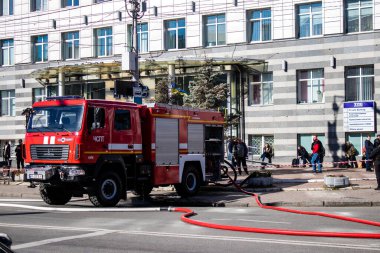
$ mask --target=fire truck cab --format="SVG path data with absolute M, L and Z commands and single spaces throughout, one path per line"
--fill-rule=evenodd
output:
M 33 106 L 33 112 L 29 120 L 25 137 L 24 150 L 25 161 L 30 164 L 27 168 L 27 179 L 39 183 L 41 196 L 47 204 L 64 205 L 73 197 L 88 194 L 91 202 L 96 206 L 114 206 L 122 199 L 126 199 L 126 193 L 129 189 L 138 195 L 148 195 L 155 186 L 173 185 L 180 196 L 190 196 L 196 194 L 202 184 L 220 177 L 219 168 L 224 156 L 223 143 L 223 116 L 220 112 L 201 110 L 176 106 L 154 104 L 148 105 L 138 105 L 134 103 L 100 100 L 88 100 L 75 96 L 73 97 L 54 97 L 42 102 L 36 102 Z

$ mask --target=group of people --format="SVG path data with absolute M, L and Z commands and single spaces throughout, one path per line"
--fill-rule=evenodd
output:
M 22 154 L 22 147 L 23 143 L 21 139 L 18 140 L 18 145 L 16 145 L 15 152 L 16 156 L 17 168 L 18 169 L 24 168 L 24 160 Z M 11 146 L 9 142 L 10 141 L 6 141 L 2 151 L 3 159 L 5 166 L 10 167 L 11 165 Z
M 248 175 L 248 170 L 246 162 L 246 160 L 248 156 L 248 148 L 246 144 L 241 139 L 237 138 L 231 138 L 228 144 L 228 151 L 231 156 L 232 166 L 233 166 L 238 169 L 239 175 L 243 174 L 242 173 L 241 166 L 243 167 L 245 173 Z

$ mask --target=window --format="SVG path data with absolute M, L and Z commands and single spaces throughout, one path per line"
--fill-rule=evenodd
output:
M 33 58 L 34 62 L 44 62 L 48 61 L 48 35 L 42 35 L 38 36 L 32 37 L 33 45 Z
M 62 0 L 62 6 L 63 8 L 68 7 L 75 6 L 79 6 L 79 0 Z
M 51 97 L 58 96 L 58 86 L 47 86 L 47 97 Z
M 346 67 L 345 74 L 346 78 L 345 79 L 345 87 L 346 101 L 353 101 L 370 100 L 374 100 L 374 66 L 373 65 L 369 66 L 362 66 Z
M 105 126 L 105 110 L 104 108 L 94 107 L 90 107 L 88 108 L 87 117 L 87 129 L 89 130 L 93 130 L 106 127 Z
M 210 46 L 214 46 L 225 45 L 226 43 L 226 23 L 225 16 L 224 14 L 220 14 L 218 15 L 206 16 L 205 19 L 205 46 L 210 47 Z
M 353 144 L 353 145 L 357 150 L 359 153 L 359 155 L 363 155 L 363 149 L 365 141 L 366 140 L 369 133 L 347 133 L 346 136 L 346 140 Z M 373 142 L 376 137 L 374 133 L 370 134 L 372 138 L 371 137 L 371 142 Z
M 48 0 L 31 0 L 31 11 L 38 11 L 47 10 L 47 4 Z
M 253 155 L 254 156 L 260 156 L 262 153 L 265 143 L 269 143 L 272 147 L 273 149 L 274 145 L 274 136 L 272 135 L 248 135 L 248 144 L 249 154 Z
M 33 88 L 32 92 L 33 94 L 33 103 L 37 102 L 44 101 L 46 97 L 45 90 L 45 88 Z
M 97 57 L 102 56 L 109 56 L 113 54 L 112 49 L 112 28 L 110 27 L 106 28 L 100 28 L 95 30 L 96 42 L 96 55 Z
M 89 99 L 105 99 L 105 84 L 104 82 L 101 82 L 97 83 L 87 83 L 86 92 L 86 98 Z
M 297 75 L 298 79 L 298 103 L 320 103 L 324 102 L 324 94 L 325 90 L 324 83 L 324 69 L 315 69 L 313 70 L 299 70 Z
M 94 3 L 100 3 L 108 1 L 112 1 L 110 0 L 94 0 Z
M 167 50 L 174 49 L 181 49 L 186 47 L 186 36 L 185 19 L 176 19 L 178 20 L 173 20 L 165 21 L 165 42 L 166 48 Z
M 1 43 L 1 65 L 5 66 L 10 65 L 14 65 L 14 40 L 12 39 L 8 39 L 6 40 L 2 40 Z
M 137 48 L 139 53 L 148 52 L 148 23 L 139 23 L 141 24 L 137 24 Z M 129 38 L 128 42 L 128 46 L 131 47 L 132 47 L 133 36 L 133 32 L 132 28 L 133 28 L 130 24 L 128 27 L 128 38 Z
M 114 129 L 119 131 L 122 130 L 127 130 L 131 128 L 130 111 L 126 110 L 115 110 L 114 127 Z
M 305 37 L 309 37 L 313 36 L 322 35 L 322 3 L 320 2 L 316 2 L 318 3 L 306 4 L 298 5 L 298 37 L 302 38 Z
M 303 146 L 306 150 L 306 151 L 310 153 L 311 151 L 311 145 L 313 142 L 313 136 L 316 134 L 299 134 L 298 137 L 298 145 L 299 145 Z M 318 139 L 320 140 L 322 144 L 325 148 L 326 150 L 326 146 L 325 135 L 323 134 L 317 134 Z
M 271 73 L 261 73 L 263 74 L 258 74 L 252 75 L 252 82 L 250 83 L 249 90 L 249 105 L 259 105 L 272 104 L 273 102 L 272 98 L 273 94 L 273 74 Z
M 250 19 L 249 21 L 250 25 L 250 40 L 251 42 L 256 41 L 266 41 L 271 40 L 271 10 L 269 9 L 266 9 L 262 10 L 257 10 L 251 11 L 249 15 Z
M 15 90 L 4 90 L 6 91 L 1 91 L 1 116 L 15 116 Z
M 63 43 L 63 59 L 65 60 L 78 59 L 79 57 L 79 32 L 77 31 L 75 32 L 71 32 L 63 33 L 62 37 Z
M 13 0 L 0 0 L 0 16 L 4 16 L 13 15 L 13 8 L 14 8 L 13 4 Z
M 345 4 L 346 11 L 345 15 L 346 19 L 346 32 L 349 33 L 368 31 L 373 30 L 373 0 L 346 0 Z

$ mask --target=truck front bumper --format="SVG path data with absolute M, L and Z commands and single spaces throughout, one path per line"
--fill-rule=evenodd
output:
M 79 181 L 81 177 L 85 177 L 85 170 L 79 166 L 69 165 L 32 165 L 27 167 L 26 168 L 27 180 L 44 182 L 45 181 L 49 181 L 53 179 L 59 179 L 62 181 L 71 181 L 69 182 Z

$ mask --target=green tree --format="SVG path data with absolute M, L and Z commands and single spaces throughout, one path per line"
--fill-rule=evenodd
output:
M 169 81 L 168 78 L 162 78 L 155 86 L 155 102 L 159 103 L 163 103 L 168 104 L 169 102 L 169 89 L 168 85 Z
M 184 105 L 198 108 L 207 109 L 217 109 L 225 106 L 227 98 L 227 83 L 220 83 L 219 76 L 224 73 L 219 71 L 214 71 L 214 61 L 211 59 L 206 59 L 205 63 L 201 66 L 198 72 L 194 79 L 193 83 L 189 85 L 189 90 L 190 92 L 188 96 L 185 96 Z

